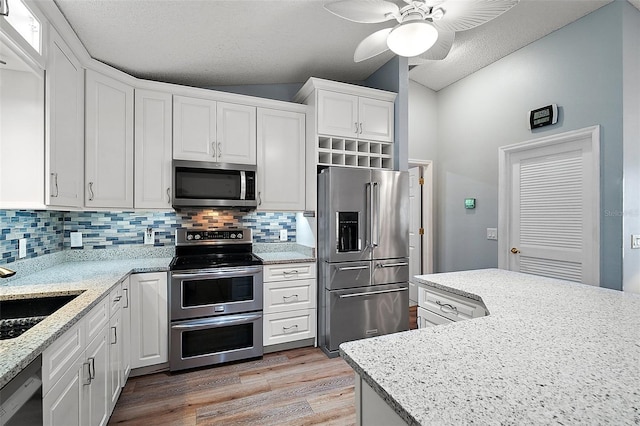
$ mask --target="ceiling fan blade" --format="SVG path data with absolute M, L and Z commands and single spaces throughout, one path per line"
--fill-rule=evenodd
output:
M 519 3 L 519 0 L 447 0 L 440 6 L 445 12 L 443 17 L 439 20 L 434 20 L 433 25 L 439 30 L 441 29 L 451 31 L 463 31 L 471 29 L 492 20 Z
M 383 29 L 376 32 L 363 39 L 357 47 L 354 54 L 354 62 L 360 62 L 380 54 L 388 50 L 387 41 L 387 37 L 393 28 L 386 28 L 388 29 Z
M 450 51 L 454 41 L 455 35 L 454 31 L 438 30 L 438 38 L 435 44 L 425 52 L 415 57 L 409 58 L 409 65 L 419 65 L 431 60 L 440 60 L 445 59 Z
M 378 23 L 387 21 L 399 17 L 399 9 L 397 5 L 383 0 L 342 0 L 325 4 L 324 8 L 330 12 L 340 17 L 354 22 L 363 23 Z

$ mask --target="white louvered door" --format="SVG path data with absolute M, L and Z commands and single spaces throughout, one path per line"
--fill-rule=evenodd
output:
M 501 176 L 501 199 L 504 184 L 509 187 L 507 195 L 504 218 L 508 220 L 506 227 L 508 244 L 500 244 L 501 258 L 506 260 L 506 269 L 595 285 L 599 284 L 599 184 L 598 149 L 594 147 L 593 137 L 597 137 L 595 131 L 579 131 L 554 136 L 523 144 L 527 149 L 517 149 L 512 146 L 507 154 L 508 159 L 504 169 L 508 176 Z

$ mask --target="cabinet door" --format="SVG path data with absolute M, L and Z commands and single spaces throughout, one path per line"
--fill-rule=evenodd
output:
M 216 128 L 216 102 L 208 100 L 178 96 L 173 96 L 173 159 L 187 160 L 215 161 L 217 151 Z
M 130 277 L 131 296 L 130 300 L 131 310 L 131 367 L 136 368 L 149 366 L 168 362 L 168 316 L 167 293 L 167 273 L 149 273 L 147 274 L 135 274 Z
M 121 385 L 124 387 L 131 371 L 131 316 L 130 293 L 130 278 L 126 278 L 122 284 L 122 381 Z
M 305 114 L 259 108 L 258 113 L 258 186 L 259 204 L 258 209 L 263 210 L 290 211 L 300 211 L 305 209 Z
M 85 362 L 89 364 L 90 384 L 86 386 L 86 399 L 83 404 L 88 406 L 88 412 L 89 424 L 93 426 L 98 426 L 106 425 L 110 415 L 109 396 L 109 358 L 108 327 L 105 325 L 91 343 L 87 346 L 85 354 Z
M 358 98 L 357 96 L 322 90 L 318 90 L 317 119 L 318 117 L 318 133 L 324 135 L 331 135 L 349 137 L 356 137 L 359 130 L 358 113 Z
M 394 138 L 394 106 L 393 102 L 363 97 L 359 97 L 358 110 L 359 123 L 360 128 L 358 138 L 373 140 L 388 142 L 393 142 Z
M 46 75 L 46 162 L 48 179 L 46 181 L 46 204 L 51 205 L 73 207 L 82 207 L 84 200 L 83 196 L 84 164 L 84 74 L 79 62 L 54 29 L 50 27 L 50 39 Z
M 133 88 L 123 83 L 87 69 L 86 76 L 86 110 L 85 171 L 86 193 L 85 206 L 90 207 L 133 208 Z
M 218 102 L 217 107 L 217 161 L 224 163 L 249 164 L 256 165 L 256 107 Z
M 171 192 L 172 128 L 172 99 L 170 94 L 136 89 L 135 96 L 135 208 L 169 208 L 171 204 L 170 196 Z
M 87 364 L 83 364 L 85 358 L 81 356 L 75 359 L 74 363 L 65 372 L 51 389 L 43 398 L 43 426 L 56 426 L 60 425 L 71 426 L 83 426 L 88 424 L 88 413 L 87 406 L 83 403 L 85 398 L 85 389 L 89 384 L 89 380 Z
M 109 364 L 107 376 L 109 394 L 107 399 L 109 402 L 109 416 L 113 410 L 121 392 L 122 362 L 122 330 L 121 309 L 118 309 L 116 313 L 112 315 L 109 325 L 109 348 L 108 352 Z

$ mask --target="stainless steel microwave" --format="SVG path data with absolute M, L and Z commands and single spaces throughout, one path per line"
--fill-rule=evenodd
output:
M 173 207 L 232 207 L 253 208 L 257 207 L 256 192 L 256 165 L 251 165 L 179 160 L 174 160 L 172 170 L 173 192 L 172 203 Z

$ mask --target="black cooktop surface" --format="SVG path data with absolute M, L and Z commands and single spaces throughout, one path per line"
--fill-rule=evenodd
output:
M 177 270 L 209 269 L 213 268 L 243 266 L 258 265 L 262 265 L 262 260 L 251 253 L 215 253 L 211 254 L 193 254 L 174 257 L 170 265 L 170 270 L 174 271 Z

